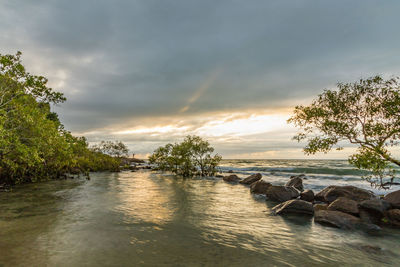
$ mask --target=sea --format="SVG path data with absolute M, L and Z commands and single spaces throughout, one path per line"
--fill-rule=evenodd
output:
M 352 165 L 346 160 L 311 160 L 303 159 L 299 160 L 271 159 L 233 159 L 222 161 L 220 169 L 225 175 L 229 172 L 237 174 L 241 179 L 255 173 L 261 173 L 264 180 L 275 185 L 282 185 L 286 183 L 291 176 L 303 174 L 307 175 L 303 182 L 305 189 L 310 189 L 317 192 L 330 185 L 351 185 L 372 191 L 380 196 L 396 190 L 400 190 L 400 186 L 393 186 L 388 189 L 384 189 L 374 186 L 363 178 L 369 173 L 364 170 L 359 170 Z
M 91 173 L 91 180 L 80 178 L 20 185 L 7 192 L 0 192 L 0 266 L 195 266 L 245 266 L 400 266 L 400 229 L 384 228 L 380 231 L 371 233 L 358 229 L 352 231 L 324 226 L 314 222 L 313 216 L 289 215 L 274 215 L 270 210 L 278 203 L 268 200 L 265 196 L 252 194 L 246 185 L 228 183 L 217 177 L 195 177 L 186 179 L 166 173 L 144 170 L 133 171 Z M 243 178 L 254 173 L 261 173 L 264 180 L 276 184 L 285 184 L 291 175 L 305 174 L 304 187 L 317 191 L 329 185 L 354 185 L 382 194 L 388 192 L 377 188 L 371 188 L 368 182 L 361 180 L 362 173 L 351 166 L 345 161 L 331 160 L 224 160 L 220 170 L 227 174 L 230 170 Z

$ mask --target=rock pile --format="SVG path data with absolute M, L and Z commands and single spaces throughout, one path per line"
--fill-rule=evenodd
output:
M 223 177 L 224 181 L 234 183 L 238 182 L 245 185 L 250 185 L 250 193 L 265 195 L 269 200 L 280 203 L 271 209 L 274 215 L 291 213 L 296 214 L 314 215 L 314 221 L 320 224 L 345 229 L 355 229 L 359 228 L 368 230 L 378 230 L 385 226 L 400 227 L 400 190 L 392 192 L 381 198 L 377 196 L 371 191 L 352 186 L 328 186 L 316 194 L 311 189 L 304 190 L 303 181 L 306 177 L 304 174 L 290 177 L 290 179 L 284 186 L 278 185 L 273 185 L 263 180 L 261 173 L 256 173 L 242 180 L 236 175 L 231 175 Z

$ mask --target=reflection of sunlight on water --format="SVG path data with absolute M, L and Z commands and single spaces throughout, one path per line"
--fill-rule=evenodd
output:
M 193 220 L 198 226 L 204 229 L 203 236 L 208 239 L 232 247 L 240 247 L 255 251 L 265 252 L 265 250 L 277 250 L 277 245 L 284 247 L 293 241 L 293 234 L 282 218 L 269 216 L 265 203 L 265 199 L 256 199 L 257 203 L 254 198 L 249 194 L 243 194 L 243 186 L 231 185 L 224 183 L 215 183 L 213 187 L 201 188 L 203 184 L 196 184 L 197 186 L 193 191 L 193 209 L 195 213 Z M 265 239 L 265 235 L 275 235 L 279 232 L 280 240 L 278 244 L 273 240 L 269 239 Z
M 265 198 L 252 196 L 249 192 L 247 188 L 241 185 L 233 185 L 222 182 L 208 181 L 210 182 L 193 183 L 189 193 L 191 196 L 190 200 L 193 212 L 191 223 L 203 230 L 201 234 L 204 239 L 221 244 L 227 247 L 237 248 L 241 248 L 263 254 L 268 254 L 270 258 L 280 262 L 285 262 L 287 255 L 282 251 L 296 251 L 299 253 L 308 253 L 310 257 L 319 257 L 309 250 L 310 246 L 316 246 L 322 250 L 331 251 L 335 250 L 333 245 L 338 243 L 334 239 L 327 242 L 319 236 L 321 232 L 327 233 L 332 229 L 321 230 L 319 226 L 315 228 L 310 217 L 297 217 L 293 218 L 270 215 L 270 208 L 275 204 L 271 203 L 265 204 Z
M 137 172 L 134 179 L 130 173 L 121 174 L 118 194 L 121 204 L 116 207 L 116 209 L 122 212 L 126 215 L 125 219 L 128 222 L 139 220 L 146 222 L 157 224 L 164 224 L 170 220 L 174 212 L 174 208 L 169 206 L 168 191 L 167 193 L 168 187 L 163 185 L 164 181 L 154 181 L 148 177 L 148 173 Z M 144 180 L 142 176 L 147 176 Z
M 0 210 L 4 211 L 0 217 L 0 266 L 30 265 L 53 266 L 126 266 L 135 265 L 158 266 L 270 266 L 357 265 L 381 266 L 387 263 L 398 267 L 398 258 L 400 232 L 392 230 L 375 237 L 356 232 L 343 231 L 314 224 L 311 218 L 298 216 L 270 216 L 270 210 L 276 204 L 251 194 L 247 186 L 227 184 L 220 179 L 184 179 L 147 172 L 123 172 L 115 174 L 103 173 L 93 174 L 93 179 L 71 186 L 61 186 L 71 181 L 59 181 L 55 187 L 46 188 L 54 183 L 27 185 L 28 191 L 21 190 L 9 195 L 0 195 Z M 366 245 L 370 244 L 382 247 L 382 254 L 370 255 L 361 250 L 357 244 Z M 393 253 L 386 254 L 386 250 Z

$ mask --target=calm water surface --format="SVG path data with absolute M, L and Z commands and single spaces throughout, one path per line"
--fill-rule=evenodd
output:
M 185 180 L 166 175 L 143 171 L 134 173 L 130 172 L 93 174 L 90 181 L 78 180 L 56 181 L 21 186 L 8 193 L 0 193 L 0 266 L 275 266 L 332 266 L 337 265 L 400 266 L 400 230 L 386 230 L 376 236 L 324 227 L 314 223 L 310 217 L 270 216 L 270 208 L 275 205 L 259 196 L 251 195 L 247 186 L 227 184 L 219 179 L 191 179 Z M 371 246 L 380 246 L 381 250 L 367 248 Z

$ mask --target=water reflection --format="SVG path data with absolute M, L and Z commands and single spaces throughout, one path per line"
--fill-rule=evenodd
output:
M 381 236 L 372 236 L 359 232 L 342 231 L 314 224 L 310 217 L 288 216 L 271 216 L 270 210 L 274 203 L 266 202 L 264 198 L 251 195 L 245 186 L 228 184 L 218 179 L 182 179 L 144 171 L 135 173 L 127 172 L 115 174 L 105 173 L 93 174 L 91 181 L 67 181 L 46 183 L 18 188 L 11 194 L 0 194 L 0 265 L 73 266 L 129 266 L 133 265 L 154 266 L 261 266 L 358 265 L 399 265 L 400 231 L 386 229 Z M 371 254 L 370 244 L 383 248 Z
M 137 172 L 133 178 L 131 173 L 123 173 L 119 178 L 119 183 L 117 187 L 118 196 L 120 203 L 116 206 L 116 210 L 120 211 L 125 214 L 124 221 L 129 223 L 138 220 L 145 222 L 157 224 L 163 224 L 171 220 L 176 208 L 171 198 L 171 188 L 169 185 L 172 180 L 164 179 L 154 179 L 157 177 L 148 177 L 148 173 L 142 172 Z

